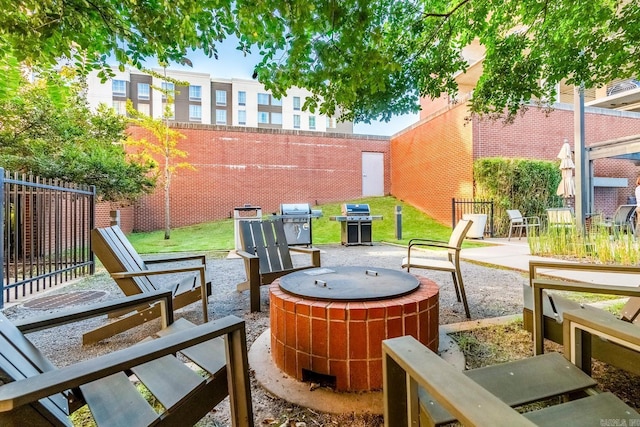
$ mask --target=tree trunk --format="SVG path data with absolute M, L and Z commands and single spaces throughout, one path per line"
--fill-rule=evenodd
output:
M 164 185 L 165 219 L 165 234 L 164 239 L 169 241 L 170 237 L 171 229 L 170 206 L 170 186 L 171 174 L 167 164 L 165 164 L 165 181 Z

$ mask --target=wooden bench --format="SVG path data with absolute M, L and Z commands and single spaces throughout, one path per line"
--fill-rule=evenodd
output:
M 276 279 L 289 273 L 305 269 L 320 267 L 321 265 L 319 249 L 311 248 L 290 247 L 287 242 L 282 219 L 276 220 L 248 221 L 239 221 L 241 250 L 236 253 L 243 258 L 247 280 L 236 287 L 239 293 L 248 289 L 250 293 L 250 312 L 260 312 L 260 286 L 270 284 Z M 295 267 L 291 258 L 291 251 L 304 253 L 310 256 L 310 264 Z
M 421 412 L 420 387 L 431 396 L 432 401 L 436 402 L 462 424 L 470 426 L 575 426 L 594 425 L 594 421 L 614 419 L 626 422 L 636 421 L 640 414 L 610 393 L 588 393 L 585 397 L 521 414 L 487 388 L 461 372 L 409 335 L 383 341 L 383 356 L 384 412 L 385 426 L 390 427 L 422 426 L 430 424 Z M 519 388 L 526 389 L 530 384 L 512 380 L 511 373 L 522 367 L 523 374 L 528 360 L 511 362 L 511 369 L 495 368 L 503 372 L 495 378 L 483 374 L 493 385 L 493 390 L 500 390 L 502 384 L 512 390 Z M 565 375 L 575 376 L 577 382 L 587 383 L 591 379 L 579 370 Z M 561 368 L 545 375 L 563 376 L 568 369 Z M 540 395 L 544 394 L 545 383 L 541 382 Z M 549 363 L 544 369 L 552 369 L 555 363 Z M 547 390 L 553 395 L 555 390 Z M 481 368 L 487 370 L 493 367 Z M 572 379 L 566 379 L 571 384 Z
M 244 322 L 233 315 L 195 327 L 184 320 L 173 323 L 161 331 L 161 338 L 138 344 L 128 348 L 58 369 L 23 335 L 20 329 L 0 313 L 0 376 L 6 383 L 0 386 L 0 425 L 7 426 L 71 425 L 68 415 L 87 403 L 97 426 L 193 425 L 229 394 L 231 403 L 233 426 L 253 426 Z M 27 332 L 83 319 L 82 312 L 78 311 L 71 315 L 65 314 L 37 320 L 34 324 L 22 323 L 19 328 Z M 162 405 L 163 409 L 158 414 L 132 381 L 131 374 L 136 377 Z M 170 292 L 161 292 L 160 298 L 167 307 L 164 311 L 167 323 L 172 320 L 172 296 Z M 133 307 L 147 301 L 149 294 L 124 299 Z M 111 309 L 123 309 L 121 302 Z M 98 312 L 92 308 L 89 312 L 93 316 Z

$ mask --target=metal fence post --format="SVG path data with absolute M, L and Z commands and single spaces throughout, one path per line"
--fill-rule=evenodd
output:
M 88 239 L 89 251 L 89 263 L 90 261 L 89 270 L 89 274 L 91 275 L 95 274 L 95 256 L 92 249 L 92 240 L 90 236 L 91 232 L 95 227 L 96 205 L 96 188 L 95 184 L 90 186 L 91 195 L 89 198 L 90 207 L 89 210 L 89 235 Z
M 456 222 L 456 199 L 454 198 L 452 198 L 452 229 L 455 228 Z
M 2 264 L 0 267 L 0 281 L 2 288 L 2 293 L 0 297 L 0 310 L 4 308 L 5 290 L 5 268 L 5 255 L 4 251 L 5 233 L 5 223 L 4 219 L 5 209 L 5 193 L 4 189 L 5 185 L 5 169 L 0 167 L 0 261 Z

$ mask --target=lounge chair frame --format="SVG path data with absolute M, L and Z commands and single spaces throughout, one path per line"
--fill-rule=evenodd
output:
M 530 236 L 530 230 L 536 229 L 540 230 L 540 218 L 537 216 L 523 216 L 519 210 L 515 209 L 516 210 L 506 210 L 510 220 L 509 225 L 509 229 L 508 240 L 510 241 L 512 234 L 513 230 L 519 230 L 519 234 L 518 239 L 521 240 L 523 229 L 526 233 L 527 237 Z
M 472 220 L 460 220 L 454 228 L 448 242 L 444 241 L 420 238 L 415 238 L 410 240 L 408 245 L 407 256 L 402 261 L 402 268 L 406 268 L 408 273 L 413 268 L 417 268 L 450 272 L 452 276 L 455 291 L 458 302 L 463 302 L 465 313 L 467 318 L 471 318 L 460 267 L 460 253 L 462 244 L 473 222 Z M 415 254 L 419 248 L 441 248 L 447 250 L 447 259 L 435 259 L 416 256 Z
M 204 255 L 192 255 L 142 259 L 117 225 L 103 228 L 94 228 L 91 233 L 93 251 L 126 296 L 152 292 L 161 289 L 170 289 L 174 297 L 173 307 L 178 309 L 201 300 L 204 322 L 208 321 L 208 309 L 207 300 L 211 293 L 211 282 L 206 279 L 206 259 Z M 92 343 L 139 325 L 159 316 L 158 308 L 151 306 L 143 306 L 138 308 L 134 314 L 126 313 L 116 313 L 112 316 L 120 316 L 118 320 L 88 333 L 83 336 L 84 344 Z
M 244 322 L 233 315 L 198 326 L 173 321 L 172 294 L 168 291 L 157 291 L 120 300 L 14 324 L 0 313 L 0 374 L 12 381 L 0 386 L 0 424 L 8 426 L 35 425 L 70 426 L 68 415 L 87 403 L 97 424 L 106 426 L 181 425 L 194 424 L 229 394 L 231 403 L 232 421 L 234 426 L 253 426 Z M 116 310 L 126 309 L 153 302 L 158 303 L 163 307 L 163 336 L 128 348 L 61 368 L 55 368 L 23 334 L 90 318 Z M 136 391 L 128 378 L 132 371 L 162 403 L 166 410 L 160 414 L 156 413 Z M 175 357 L 179 352 L 210 374 L 204 377 L 197 374 Z M 165 381 L 171 382 L 171 387 L 166 387 Z
M 528 290 L 525 284 L 525 304 L 523 313 L 524 327 L 533 333 L 534 354 L 544 354 L 544 337 L 560 344 L 564 343 L 563 317 L 565 312 L 576 311 L 576 315 L 583 317 L 591 317 L 595 320 L 603 317 L 608 319 L 601 327 L 618 327 L 622 329 L 630 327 L 640 328 L 640 288 L 633 286 L 616 285 L 615 283 L 602 283 L 570 282 L 549 277 L 550 272 L 567 271 L 593 273 L 607 273 L 613 277 L 617 274 L 629 274 L 640 275 L 640 267 L 633 266 L 586 264 L 558 261 L 530 261 L 529 266 L 530 283 Z M 634 373 L 640 375 L 640 353 L 624 346 L 618 345 L 611 341 L 593 339 L 589 350 L 594 358 Z M 568 300 L 547 291 L 560 291 L 583 292 L 607 295 L 617 295 L 623 297 L 630 297 L 623 309 L 621 319 L 603 310 L 587 305 L 582 305 Z M 588 369 L 585 363 L 584 369 Z
M 567 425 L 581 425 L 604 419 L 635 420 L 638 413 L 612 394 L 589 391 L 585 397 L 521 414 L 470 376 L 472 371 L 465 375 L 411 336 L 403 336 L 383 341 L 383 383 L 384 419 L 386 427 L 407 427 L 431 425 L 423 416 L 419 394 L 420 388 L 424 389 L 436 403 L 446 410 L 463 425 L 476 426 L 558 426 L 559 420 L 570 421 Z M 480 369 L 497 373 L 486 377 L 494 377 L 493 390 L 500 390 L 500 371 L 505 383 L 512 381 L 510 373 L 513 369 L 503 369 L 500 365 Z M 577 383 L 588 384 L 591 379 L 579 370 L 573 369 Z M 521 364 L 529 364 L 528 360 L 520 360 L 502 366 L 517 367 Z M 556 372 L 555 377 L 564 375 L 565 367 L 560 363 L 561 369 Z M 557 361 L 551 361 L 549 369 L 557 369 Z M 548 389 L 550 396 L 555 395 L 556 391 L 553 386 Z M 539 392 L 544 395 L 546 384 L 541 384 L 542 388 Z M 527 388 L 527 383 L 520 383 L 519 388 Z M 536 372 L 529 373 L 535 376 Z

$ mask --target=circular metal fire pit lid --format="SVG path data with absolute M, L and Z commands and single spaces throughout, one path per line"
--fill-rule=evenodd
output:
M 320 300 L 353 301 L 367 301 L 394 298 L 414 292 L 420 284 L 417 278 L 405 272 L 381 268 L 361 267 L 333 267 L 329 268 L 318 268 L 300 271 L 286 275 L 280 278 L 280 288 L 287 293 L 301 297 Z

